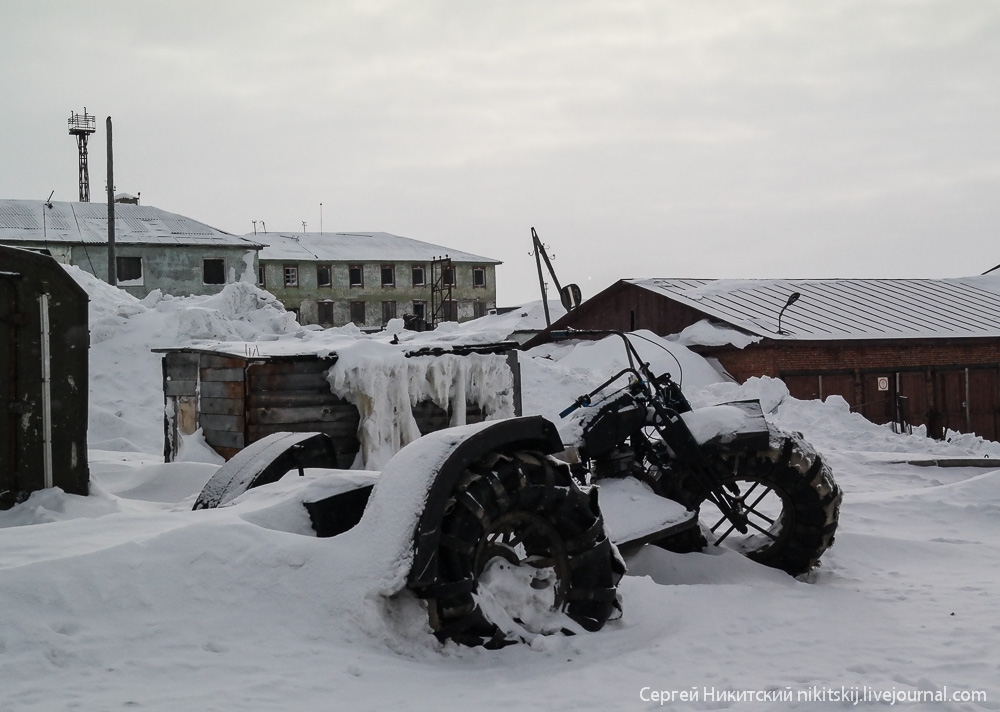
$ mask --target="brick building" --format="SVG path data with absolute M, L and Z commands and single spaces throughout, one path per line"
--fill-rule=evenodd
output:
M 928 426 L 928 433 L 939 438 L 946 429 L 976 433 L 989 439 L 1000 439 L 1000 277 L 989 276 L 948 279 L 740 280 L 658 279 L 619 281 L 556 322 L 552 328 L 647 329 L 662 335 L 681 333 L 695 351 L 717 359 L 740 383 L 753 375 L 782 378 L 795 398 L 824 398 L 834 394 L 843 396 L 853 409 L 876 423 L 898 422 Z M 789 305 L 791 295 L 801 295 Z

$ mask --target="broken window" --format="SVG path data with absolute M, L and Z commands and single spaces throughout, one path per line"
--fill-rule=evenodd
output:
M 412 286 L 416 287 L 425 286 L 425 269 L 423 265 L 414 265 L 412 268 Z
M 317 287 L 331 287 L 332 283 L 331 274 L 331 269 L 330 265 L 319 265 L 316 267 L 317 281 Z
M 418 319 L 422 320 L 426 319 L 426 301 L 413 301 L 413 313 Z
M 395 287 L 395 271 L 393 265 L 382 265 L 381 270 L 381 283 L 383 287 Z
M 450 267 L 445 267 L 442 273 L 442 282 L 444 286 L 456 286 L 456 282 L 455 271 L 454 267 L 448 266 Z
M 477 288 L 486 288 L 486 269 L 483 267 L 475 267 L 473 270 L 473 286 Z
M 266 288 L 266 270 L 264 265 L 260 265 L 258 269 L 258 286 L 262 288 Z
M 294 265 L 284 265 L 284 287 L 298 287 L 298 267 Z
M 364 287 L 363 278 L 363 270 L 361 265 L 351 265 L 349 268 L 349 286 L 354 287 Z
M 226 284 L 226 279 L 225 260 L 222 258 L 205 258 L 203 261 L 203 283 L 207 285 L 211 285 Z
M 130 282 L 136 285 L 141 285 L 143 277 L 141 257 L 122 257 L 120 256 L 116 258 L 116 271 L 118 283 Z

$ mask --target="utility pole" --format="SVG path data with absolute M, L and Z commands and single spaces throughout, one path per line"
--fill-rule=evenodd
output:
M 107 198 L 108 244 L 108 283 L 113 286 L 117 286 L 115 232 L 114 188 L 113 165 L 112 120 L 109 115 L 106 120 L 107 144 Z

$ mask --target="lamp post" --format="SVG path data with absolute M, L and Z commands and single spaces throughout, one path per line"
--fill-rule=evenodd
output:
M 787 308 L 798 300 L 801 295 L 797 292 L 793 292 L 788 298 L 785 304 L 779 312 L 777 326 L 777 333 L 781 334 L 785 334 L 788 332 L 783 331 L 781 327 L 781 321 L 783 314 Z

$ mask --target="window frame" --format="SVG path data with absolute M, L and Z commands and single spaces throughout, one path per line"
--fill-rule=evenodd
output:
M 382 316 L 382 325 L 384 326 L 392 319 L 397 318 L 397 302 L 394 300 L 384 300 L 381 302 Z
M 334 309 L 334 302 L 331 300 L 321 300 L 317 302 L 317 322 L 321 325 L 333 326 L 335 322 Z M 323 317 L 323 313 L 326 309 L 329 311 L 329 320 L 324 321 Z
M 205 285 L 213 285 L 211 286 L 224 285 L 227 283 L 226 276 L 226 259 L 223 257 L 203 257 L 202 283 Z M 208 281 L 209 276 L 207 272 L 209 263 L 221 263 L 221 281 Z
M 353 287 L 364 288 L 364 272 L 363 265 L 359 264 L 353 264 L 348 266 L 348 283 L 349 287 Z M 358 272 L 359 279 L 356 282 L 353 278 L 352 273 L 355 270 L 359 271 Z
M 417 265 L 412 265 L 411 272 L 411 283 L 414 288 L 426 286 L 426 267 L 422 264 Z M 417 281 L 417 273 L 418 269 L 420 273 L 420 282 Z
M 332 289 L 332 265 L 328 264 L 318 264 L 316 267 L 316 274 L 317 288 L 326 289 Z M 322 270 L 326 270 L 326 282 L 321 282 L 321 278 L 320 275 Z
M 443 286 L 452 287 L 457 287 L 457 271 L 453 265 L 442 268 L 441 282 Z M 450 273 L 451 280 L 449 282 L 448 277 Z
M 475 266 L 472 271 L 472 287 L 478 289 L 483 289 L 487 288 L 487 271 L 485 266 Z M 477 275 L 481 275 L 482 284 L 477 284 Z
M 299 268 L 297 264 L 283 264 L 283 288 L 297 288 L 300 286 L 299 279 Z M 294 279 L 290 280 L 290 275 L 294 275 Z
M 382 264 L 380 268 L 380 283 L 383 288 L 396 288 L 395 264 Z M 387 271 L 391 276 L 391 281 L 387 282 L 386 277 Z
M 350 302 L 349 303 L 349 310 L 350 322 L 358 326 L 365 326 L 366 318 L 366 302 L 364 301 L 355 300 Z M 357 309 L 360 309 L 361 315 L 361 319 L 359 320 L 355 318 L 355 313 Z

